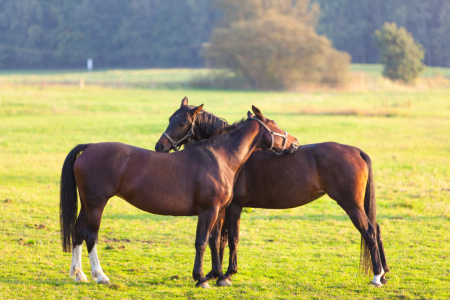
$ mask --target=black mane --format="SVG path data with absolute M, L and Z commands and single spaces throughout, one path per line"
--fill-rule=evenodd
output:
M 234 124 L 228 125 L 226 122 L 226 125 L 222 127 L 217 129 L 214 133 L 209 139 L 205 139 L 195 142 L 191 144 L 187 144 L 184 146 L 192 147 L 192 146 L 208 144 L 214 143 L 223 139 L 228 136 L 234 132 L 239 130 L 242 125 L 244 124 L 247 119 L 243 118 L 241 121 L 233 123 Z
M 195 124 L 200 130 L 204 132 L 211 137 L 217 135 L 217 132 L 226 127 L 229 126 L 229 125 L 225 119 L 218 117 L 213 114 L 203 110 L 196 116 L 196 120 Z

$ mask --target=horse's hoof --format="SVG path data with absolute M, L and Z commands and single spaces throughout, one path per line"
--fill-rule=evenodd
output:
M 380 281 L 382 285 L 386 285 L 388 283 L 387 279 L 383 278 L 381 278 Z
M 232 285 L 231 281 L 227 278 L 224 279 L 217 282 L 217 286 L 230 286 Z
M 84 277 L 80 278 L 75 278 L 75 282 L 84 282 L 84 283 L 88 282 L 88 281 L 87 277 Z
M 199 288 L 203 288 L 207 289 L 211 288 L 208 283 L 209 282 L 204 282 L 198 285 Z
M 109 279 L 104 279 L 101 281 L 96 282 L 99 284 L 103 284 L 107 285 L 111 284 L 111 283 Z
M 371 282 L 371 285 L 378 288 L 378 287 L 382 287 L 382 284 L 375 282 Z

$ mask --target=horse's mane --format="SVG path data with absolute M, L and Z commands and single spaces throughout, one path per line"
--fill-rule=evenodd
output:
M 240 122 L 236 122 L 230 125 L 226 124 L 226 125 L 222 127 L 217 129 L 214 134 L 208 139 L 204 139 L 196 142 L 189 146 L 203 145 L 208 144 L 214 143 L 224 139 L 225 138 L 230 135 L 239 130 L 242 125 L 244 124 L 247 119 L 243 118 Z
M 196 116 L 196 120 L 195 125 L 201 130 L 211 137 L 217 135 L 218 132 L 229 125 L 225 119 L 218 117 L 213 114 L 203 110 Z

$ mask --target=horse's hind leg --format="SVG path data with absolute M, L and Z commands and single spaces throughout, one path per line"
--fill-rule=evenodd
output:
M 349 216 L 354 225 L 360 232 L 364 240 L 370 251 L 374 275 L 374 279 L 372 280 L 372 284 L 377 287 L 379 287 L 382 285 L 380 281 L 382 276 L 384 272 L 382 265 L 376 237 L 375 228 L 373 227 L 363 209 L 364 208 L 359 207 L 345 208 L 344 209 Z
M 224 255 L 225 249 L 227 245 L 228 239 L 228 225 L 226 219 L 226 217 L 224 217 L 224 221 L 222 225 L 222 229 L 220 235 L 220 247 L 219 251 L 220 261 L 220 267 L 222 270 Z
M 86 221 L 86 242 L 88 250 L 91 267 L 91 275 L 94 280 L 98 283 L 105 284 L 110 284 L 110 280 L 104 273 L 101 266 L 98 258 L 97 249 L 98 233 L 100 225 L 104 205 L 99 207 L 92 208 L 88 211 Z
M 82 206 L 78 217 L 76 221 L 73 233 L 72 261 L 70 271 L 70 276 L 75 278 L 75 281 L 80 282 L 86 282 L 88 281 L 87 277 L 82 270 L 81 260 L 82 250 L 82 244 L 85 238 L 86 216 L 83 206 Z
M 380 256 L 381 261 L 384 272 L 380 280 L 383 285 L 387 284 L 387 281 L 385 277 L 386 273 L 389 272 L 389 268 L 387 264 L 384 248 L 383 243 L 381 237 L 381 230 L 379 224 L 377 224 L 377 242 L 379 250 Z
M 228 228 L 228 236 L 229 242 L 228 240 L 230 254 L 229 255 L 229 265 L 227 270 L 225 276 L 231 280 L 231 276 L 237 272 L 238 268 L 237 253 L 237 249 L 239 241 L 239 234 L 240 220 L 243 207 L 232 202 L 227 208 L 226 216 L 227 220 Z

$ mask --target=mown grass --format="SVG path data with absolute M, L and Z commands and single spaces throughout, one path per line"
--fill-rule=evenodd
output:
M 0 90 L 0 299 L 103 299 L 112 298 L 135 299 L 172 298 L 209 299 L 213 298 L 322 299 L 446 299 L 450 297 L 450 90 L 438 90 L 429 92 L 329 93 L 223 92 L 219 91 L 122 89 L 88 86 L 84 89 L 53 86 L 42 89 L 31 86 L 4 86 Z M 328 141 L 334 141 L 359 147 L 371 156 L 374 168 L 378 207 L 378 220 L 381 226 L 390 269 L 388 285 L 380 289 L 372 288 L 369 284 L 371 278 L 360 275 L 358 271 L 360 237 L 343 210 L 326 196 L 303 207 L 286 210 L 250 210 L 242 216 L 239 252 L 239 273 L 233 277 L 233 287 L 197 290 L 191 277 L 194 257 L 195 217 L 156 216 L 140 211 L 118 198 L 111 199 L 105 210 L 99 236 L 99 255 L 103 268 L 114 285 L 100 286 L 91 281 L 85 284 L 75 283 L 69 277 L 71 254 L 62 252 L 59 238 L 58 197 L 60 171 L 65 156 L 78 143 L 117 141 L 151 149 L 167 125 L 167 120 L 185 95 L 195 104 L 205 103 L 205 109 L 232 121 L 242 118 L 253 103 L 303 144 Z M 84 248 L 82 264 L 87 275 L 90 269 L 87 252 Z M 343 110 L 373 112 L 373 114 L 348 114 Z M 208 251 L 205 256 L 205 271 L 209 271 L 210 257 Z M 378 113 L 386 110 L 392 111 L 389 115 Z
M 382 64 L 351 64 L 351 70 L 354 71 L 360 71 L 364 72 L 373 77 L 377 77 L 381 75 L 382 74 L 383 66 Z M 430 67 L 426 66 L 424 72 L 420 75 L 424 77 L 429 77 L 438 75 L 439 74 L 445 77 L 450 77 L 450 68 L 432 67 Z
M 201 78 L 205 78 L 209 72 L 215 73 L 218 70 L 209 71 L 206 69 L 96 69 L 91 72 L 84 70 L 24 70 L 20 71 L 14 70 L 0 70 L 0 76 L 5 84 L 41 84 L 43 79 L 46 85 L 55 84 L 62 84 L 77 85 L 83 77 L 85 84 L 104 85 L 119 87 L 138 87 L 162 89 L 169 88 L 188 88 L 191 81 Z M 350 69 L 354 72 L 362 72 L 373 78 L 377 78 L 381 76 L 383 67 L 381 64 L 351 64 Z M 450 68 L 427 67 L 421 76 L 426 77 L 436 76 L 438 74 L 448 78 L 450 77 Z
M 5 83 L 22 84 L 41 84 L 42 80 L 47 84 L 78 84 L 82 78 L 86 84 L 107 85 L 113 85 L 118 87 L 125 86 L 131 86 L 161 88 L 168 86 L 173 87 L 185 86 L 190 79 L 196 76 L 207 75 L 207 69 L 133 69 L 129 70 L 125 69 L 97 69 L 90 72 L 83 70 L 44 70 L 0 71 L 0 75 Z

